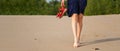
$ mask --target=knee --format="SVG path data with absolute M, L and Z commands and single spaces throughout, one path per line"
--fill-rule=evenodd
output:
M 79 20 L 83 19 L 83 16 L 79 16 Z
M 77 14 L 74 14 L 72 17 L 72 21 L 77 22 L 78 21 L 78 17 Z
M 79 20 L 83 19 L 83 14 L 79 14 Z

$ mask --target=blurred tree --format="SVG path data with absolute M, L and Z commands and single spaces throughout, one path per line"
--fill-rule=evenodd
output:
M 0 15 L 10 15 L 8 14 L 17 15 L 26 15 L 24 14 L 29 15 L 56 15 L 57 11 L 58 13 L 58 9 L 60 6 L 60 0 L 51 0 L 50 2 L 46 2 L 46 0 L 0 0 Z M 120 2 L 119 4 L 120 0 L 88 0 L 88 3 L 85 11 L 85 15 L 96 15 L 111 14 L 120 14 Z M 66 5 L 66 2 L 65 3 Z

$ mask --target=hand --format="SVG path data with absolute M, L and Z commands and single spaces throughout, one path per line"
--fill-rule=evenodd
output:
M 65 6 L 64 1 L 64 0 L 61 1 L 61 6 Z

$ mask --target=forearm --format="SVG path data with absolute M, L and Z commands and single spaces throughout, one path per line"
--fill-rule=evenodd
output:
M 64 0 L 61 0 L 61 2 L 64 2 Z
M 68 0 L 61 0 L 61 6 L 65 6 L 64 2 Z

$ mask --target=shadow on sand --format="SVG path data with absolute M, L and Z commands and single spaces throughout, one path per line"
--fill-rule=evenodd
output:
M 112 41 L 116 41 L 120 40 L 120 37 L 116 38 L 110 38 L 97 40 L 89 42 L 84 42 L 80 45 L 83 46 L 90 45 L 94 44 L 107 42 Z

